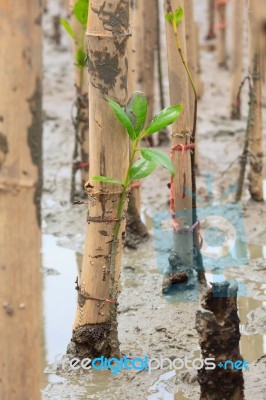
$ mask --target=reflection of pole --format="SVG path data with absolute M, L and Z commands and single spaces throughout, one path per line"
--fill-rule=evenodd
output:
M 196 316 L 196 328 L 198 333 L 202 356 L 203 359 L 209 358 L 213 358 L 216 365 L 215 369 L 207 369 L 204 367 L 198 371 L 198 379 L 201 389 L 201 393 L 200 400 L 214 400 L 218 399 L 235 400 L 244 400 L 244 382 L 242 369 L 232 371 L 232 364 L 238 360 L 243 363 L 239 347 L 240 334 L 239 327 L 239 319 L 237 309 L 237 285 L 226 281 L 222 283 L 212 283 L 213 287 L 206 292 L 202 302 L 202 309 L 198 310 Z M 232 361 L 225 363 L 227 360 Z

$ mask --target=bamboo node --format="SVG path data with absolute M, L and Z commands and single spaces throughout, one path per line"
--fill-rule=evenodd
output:
M 87 31 L 86 33 L 86 37 L 90 37 L 91 36 L 95 37 L 108 38 L 121 37 L 125 37 L 132 36 L 132 32 L 131 31 L 119 32 L 115 32 L 99 31 Z

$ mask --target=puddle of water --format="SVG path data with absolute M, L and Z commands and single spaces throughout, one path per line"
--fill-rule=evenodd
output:
M 77 295 L 74 289 L 76 277 L 79 275 L 77 264 L 77 254 L 72 250 L 61 247 L 56 244 L 56 238 L 49 235 L 43 235 L 43 267 L 49 271 L 44 277 L 43 298 L 44 320 L 45 359 L 45 365 L 49 364 L 55 361 L 56 355 L 65 353 L 72 334 L 72 325 L 74 318 L 76 307 Z M 49 272 L 50 268 L 54 270 L 58 273 L 50 275 Z
M 68 249 L 58 246 L 56 238 L 49 235 L 44 235 L 43 240 L 43 256 L 44 278 L 43 296 L 44 314 L 44 357 L 43 368 L 54 362 L 58 354 L 64 354 L 71 337 L 72 331 L 72 325 L 75 313 L 77 295 L 74 289 L 74 283 L 76 278 L 79 274 L 79 267 L 82 258 L 80 254 Z M 87 396 L 95 395 L 95 399 L 101 398 L 101 391 L 109 389 L 110 393 L 120 385 L 119 379 L 114 381 L 109 372 L 96 373 L 91 373 L 82 379 L 78 376 L 73 376 L 70 383 L 74 384 L 78 387 L 82 384 Z M 174 393 L 174 389 L 175 371 L 170 371 L 161 375 L 159 379 L 149 388 L 146 400 L 187 400 L 187 398 L 182 392 Z M 247 361 L 251 362 L 263 355 L 266 351 L 266 335 L 249 335 L 241 334 L 241 354 Z M 242 325 L 246 324 L 248 314 L 253 310 L 259 307 L 263 304 L 266 305 L 266 284 L 256 283 L 256 289 L 259 295 L 259 299 L 255 299 L 248 297 L 241 297 L 238 299 L 239 309 L 239 313 Z M 45 375 L 44 384 L 64 384 L 67 380 L 54 374 Z M 265 255 L 265 246 L 254 246 L 249 246 L 249 251 L 250 257 L 255 258 L 261 257 L 261 253 Z M 209 283 L 213 280 L 213 272 L 207 272 L 206 276 Z M 196 359 L 199 355 L 198 352 L 194 355 Z

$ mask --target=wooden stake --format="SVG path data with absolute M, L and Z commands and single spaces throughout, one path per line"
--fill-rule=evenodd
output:
M 227 55 L 226 36 L 227 28 L 226 30 L 227 18 L 227 1 L 229 0 L 216 0 L 217 18 L 218 23 L 217 26 L 217 56 L 218 66 L 226 68 L 227 66 Z
M 0 324 L 1 338 L 0 342 L 1 370 L 0 398 L 4 400 L 40 399 L 41 333 L 40 266 L 41 222 L 40 205 L 42 178 L 41 153 L 42 133 L 42 41 L 41 18 L 43 10 L 41 2 L 29 0 L 26 5 L 10 1 L 0 3 L 0 22 L 1 26 L 0 47 L 0 77 L 1 85 L 0 108 L 0 250 L 1 257 L 0 266 Z
M 129 0 L 115 0 L 108 4 L 103 0 L 91 0 L 89 6 L 89 14 L 87 34 L 88 40 L 90 144 L 91 151 L 89 175 L 90 179 L 87 186 L 89 197 L 88 221 L 82 267 L 82 272 L 79 287 L 79 299 L 72 340 L 75 344 L 75 354 L 92 358 L 101 355 L 107 356 L 119 354 L 117 334 L 116 307 L 118 289 L 121 266 L 123 242 L 125 225 L 125 208 L 122 218 L 117 240 L 114 240 L 114 228 L 118 212 L 122 189 L 119 185 L 101 184 L 93 181 L 93 176 L 101 175 L 123 180 L 129 163 L 129 141 L 126 132 L 116 118 L 106 99 L 112 98 L 124 106 L 127 100 L 127 84 L 128 62 L 126 53 L 127 41 L 130 34 L 129 27 Z
M 252 199 L 256 201 L 263 201 L 263 148 L 262 125 L 262 93 L 261 68 L 260 27 L 258 23 L 259 17 L 259 10 L 256 6 L 255 0 L 250 0 L 250 44 L 251 48 L 250 55 L 250 63 L 252 70 L 253 89 L 255 98 L 255 104 L 253 116 L 253 120 L 250 139 L 250 156 L 249 189 Z
M 232 71 L 231 94 L 231 111 L 230 109 L 232 119 L 240 119 L 241 113 L 241 106 L 239 102 L 238 94 L 242 79 L 243 55 L 243 35 L 244 13 L 244 0 L 234 0 L 233 7 L 233 14 L 234 18 L 233 27 L 233 40 L 232 63 Z

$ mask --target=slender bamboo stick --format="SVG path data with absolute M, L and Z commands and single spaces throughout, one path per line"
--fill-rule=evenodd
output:
M 258 24 L 259 16 L 259 10 L 256 6 L 255 0 L 250 0 L 249 6 L 250 8 L 250 45 L 251 49 L 250 56 L 250 63 L 252 70 L 252 77 L 255 100 L 255 104 L 253 116 L 253 121 L 250 138 L 250 156 L 249 189 L 252 199 L 256 201 L 263 201 L 263 147 L 262 124 L 262 92 L 261 69 L 261 59 L 260 36 L 260 25 Z
M 43 10 L 41 1 L 28 0 L 27 5 L 13 1 L 0 2 L 0 23 L 1 27 L 0 46 L 0 77 L 1 85 L 0 108 L 0 244 L 0 302 L 1 306 L 0 321 L 1 338 L 0 342 L 1 370 L 0 398 L 4 400 L 40 399 L 41 333 L 40 264 L 41 225 L 40 206 L 42 175 L 41 153 L 42 133 L 42 39 L 41 18 Z
M 233 6 L 233 14 L 234 18 L 233 25 L 233 40 L 232 63 L 232 71 L 231 94 L 231 108 L 230 110 L 232 119 L 240 119 L 241 111 L 241 107 L 239 101 L 238 94 L 242 79 L 243 55 L 243 35 L 244 13 L 244 0 L 234 0 Z
M 206 36 L 206 40 L 210 40 L 215 38 L 215 0 L 208 0 L 208 32 Z
M 229 0 L 216 0 L 217 20 L 217 61 L 219 66 L 222 67 L 226 68 L 227 66 L 227 55 L 226 36 L 227 28 L 226 23 L 227 25 L 227 1 Z

